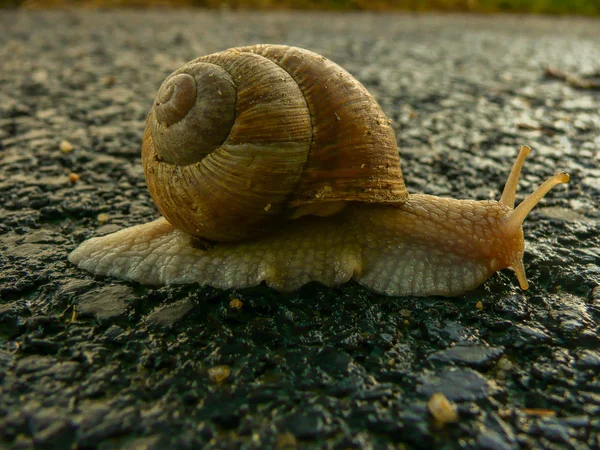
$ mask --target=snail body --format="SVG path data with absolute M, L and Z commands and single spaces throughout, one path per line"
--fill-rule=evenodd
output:
M 229 50 L 195 60 L 175 72 L 163 82 L 148 118 L 141 151 L 149 192 L 164 218 L 83 242 L 69 257 L 70 261 L 89 271 L 154 285 L 196 283 L 222 288 L 243 288 L 263 283 L 282 291 L 292 291 L 313 280 L 332 287 L 353 279 L 371 290 L 388 295 L 458 295 L 478 286 L 499 269 L 514 268 L 523 290 L 528 287 L 522 262 L 524 247 L 522 222 L 533 207 L 555 185 L 568 182 L 568 174 L 560 173 L 549 179 L 515 209 L 514 204 L 518 179 L 529 147 L 522 147 L 500 201 L 456 200 L 406 192 L 394 136 L 386 116 L 363 86 L 337 65 L 316 54 L 293 47 L 262 45 Z

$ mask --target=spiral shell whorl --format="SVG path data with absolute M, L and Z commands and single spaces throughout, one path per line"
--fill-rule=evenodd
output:
M 158 155 L 167 163 L 184 165 L 198 162 L 206 155 L 220 146 L 227 138 L 235 119 L 236 91 L 229 74 L 221 68 L 212 64 L 199 63 L 188 64 L 167 78 L 159 89 L 151 116 L 152 137 Z
M 196 98 L 196 83 L 194 78 L 188 74 L 178 74 L 167 79 L 161 86 L 157 95 L 156 106 L 155 112 L 157 120 L 167 126 L 170 126 L 182 120 L 194 106 Z

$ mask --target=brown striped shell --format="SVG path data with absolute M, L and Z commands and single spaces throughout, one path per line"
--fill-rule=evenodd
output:
M 232 49 L 193 60 L 169 76 L 160 88 L 153 107 L 148 116 L 142 151 L 144 170 L 149 190 L 157 207 L 170 223 L 191 235 L 215 241 L 241 240 L 281 226 L 283 221 L 308 213 L 326 216 L 348 201 L 388 203 L 404 203 L 407 198 L 394 134 L 386 117 L 374 99 L 362 85 L 341 67 L 319 55 L 299 48 L 275 45 L 259 45 Z

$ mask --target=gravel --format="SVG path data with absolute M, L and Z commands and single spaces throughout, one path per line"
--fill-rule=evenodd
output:
M 310 14 L 179 11 L 67 11 L 3 11 L 0 15 L 0 354 L 0 447 L 24 448 L 392 448 L 584 448 L 600 447 L 600 114 L 600 92 L 543 75 L 550 66 L 585 79 L 600 72 L 600 22 L 588 19 L 376 14 Z M 498 198 L 520 144 L 533 147 L 520 187 L 520 198 L 557 170 L 567 170 L 573 178 L 568 187 L 554 190 L 524 224 L 527 246 L 525 264 L 532 287 L 522 293 L 512 273 L 502 271 L 472 293 L 453 299 L 384 298 L 350 283 L 334 290 L 311 284 L 292 294 L 282 295 L 264 287 L 235 291 L 190 286 L 155 289 L 111 279 L 96 278 L 70 265 L 65 256 L 82 240 L 150 220 L 158 215 L 145 189 L 139 155 L 145 116 L 163 78 L 192 58 L 230 47 L 262 42 L 296 45 L 321 53 L 348 69 L 369 88 L 394 123 L 409 191 L 478 199 Z M 439 391 L 458 406 L 459 422 L 439 427 L 426 409 L 429 397 Z

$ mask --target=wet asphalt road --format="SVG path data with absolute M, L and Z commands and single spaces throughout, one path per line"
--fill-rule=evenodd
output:
M 600 90 L 576 88 L 564 80 L 544 76 L 549 65 L 582 78 L 600 73 L 600 22 L 592 20 L 504 17 L 215 13 L 193 11 L 115 12 L 0 12 L 0 447 L 27 448 L 296 448 L 589 448 L 600 445 L 600 157 Z M 520 292 L 513 273 L 499 273 L 476 291 L 455 299 L 385 298 L 351 284 L 333 290 L 312 284 L 285 296 L 263 287 L 232 292 L 194 286 L 154 289 L 112 279 L 96 278 L 70 265 L 65 257 L 81 240 L 149 220 L 157 214 L 146 192 L 139 157 L 144 119 L 162 79 L 194 56 L 261 41 L 306 47 L 338 62 L 365 84 L 394 123 L 408 190 L 464 198 L 498 198 L 520 144 L 533 147 L 520 186 L 521 197 L 558 169 L 570 172 L 572 183 L 551 193 L 526 222 L 526 267 L 532 287 Z M 441 391 L 458 406 L 459 423 L 437 427 L 425 407 L 432 393 Z

